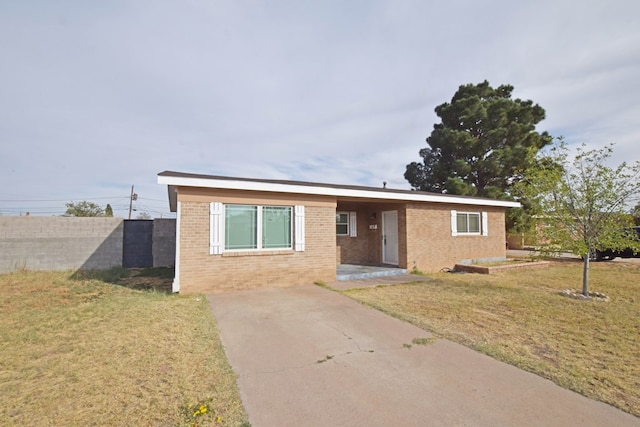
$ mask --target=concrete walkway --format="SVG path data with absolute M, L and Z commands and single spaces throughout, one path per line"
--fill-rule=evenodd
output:
M 346 290 L 360 288 L 366 288 L 370 287 L 383 286 L 413 282 L 429 281 L 433 279 L 423 276 L 408 273 L 404 274 L 399 274 L 393 275 L 360 279 L 348 280 L 340 280 L 326 284 L 328 287 L 338 290 Z
M 429 345 L 411 345 L 413 339 L 430 337 L 425 331 L 369 308 L 333 291 L 315 286 L 303 286 L 283 289 L 265 289 L 213 295 L 209 298 L 230 363 L 237 374 L 242 399 L 253 427 L 284 426 L 611 426 L 640 426 L 640 419 L 557 386 L 551 382 L 446 340 L 439 340 Z

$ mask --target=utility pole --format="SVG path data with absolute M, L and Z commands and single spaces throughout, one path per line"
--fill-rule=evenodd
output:
M 137 195 L 138 194 L 134 193 L 134 185 L 132 185 L 131 190 L 130 201 L 128 218 L 129 220 L 131 219 L 132 207 L 132 202 L 135 200 L 137 200 Z

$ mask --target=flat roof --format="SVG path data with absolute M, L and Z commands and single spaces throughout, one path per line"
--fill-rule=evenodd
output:
M 520 207 L 520 202 L 507 201 L 476 197 L 453 195 L 410 190 L 394 189 L 375 187 L 344 185 L 285 180 L 261 179 L 233 177 L 187 173 L 171 171 L 165 171 L 158 174 L 157 183 L 169 185 L 169 198 L 171 210 L 175 212 L 175 193 L 170 187 L 193 187 L 223 189 L 254 191 L 332 196 L 340 198 L 353 198 L 358 199 L 428 202 L 503 207 Z

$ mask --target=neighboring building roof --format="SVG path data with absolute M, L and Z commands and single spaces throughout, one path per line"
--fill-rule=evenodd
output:
M 521 207 L 520 203 L 509 201 L 417 191 L 360 186 L 350 186 L 322 183 L 282 180 L 245 178 L 195 174 L 170 171 L 165 171 L 158 174 L 158 183 L 169 185 L 169 198 L 171 210 L 175 212 L 176 204 L 175 192 L 171 187 L 194 187 L 283 193 L 334 196 L 338 198 L 353 198 L 357 199 L 407 201 L 442 203 L 505 207 Z

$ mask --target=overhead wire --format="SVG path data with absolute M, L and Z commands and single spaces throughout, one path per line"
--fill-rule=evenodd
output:
M 0 202 L 69 202 L 69 199 L 0 199 Z M 84 200 L 89 201 L 93 200 L 116 199 L 128 199 L 128 197 L 116 196 L 109 197 L 102 197 L 80 198 L 71 198 L 71 200 Z

